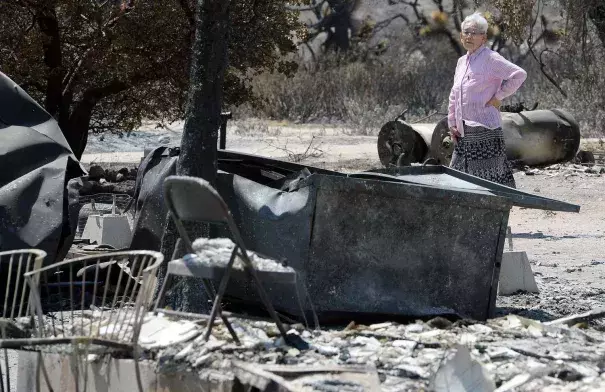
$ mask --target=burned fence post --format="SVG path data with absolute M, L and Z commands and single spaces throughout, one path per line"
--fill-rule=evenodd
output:
M 221 122 L 219 140 L 219 148 L 223 150 L 226 149 L 226 134 L 227 122 L 232 119 L 232 112 L 222 112 L 220 116 L 221 116 Z

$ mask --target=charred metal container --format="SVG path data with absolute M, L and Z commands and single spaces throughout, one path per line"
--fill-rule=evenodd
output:
M 502 252 L 510 209 L 514 205 L 531 208 L 578 212 L 577 206 L 533 195 L 487 181 L 441 166 L 417 166 L 378 170 L 348 175 L 256 156 L 221 150 L 219 154 L 218 191 L 227 203 L 249 249 L 283 261 L 299 273 L 298 287 L 269 282 L 264 286 L 277 310 L 297 317 L 314 309 L 322 323 L 389 317 L 428 317 L 438 315 L 455 315 L 481 320 L 488 318 L 494 311 Z M 148 248 L 159 245 L 166 214 L 160 195 L 163 178 L 173 172 L 177 156 L 166 153 L 153 157 L 149 159 L 149 170 L 139 170 L 141 178 L 132 248 Z M 228 304 L 232 306 L 257 304 L 256 289 L 244 281 L 233 281 L 228 288 Z M 298 308 L 300 298 L 303 312 Z
M 286 193 L 231 174 L 222 174 L 218 189 L 226 197 L 246 241 L 252 249 L 284 261 L 298 271 L 322 322 L 337 322 L 356 317 L 424 317 L 438 315 L 455 315 L 481 320 L 488 318 L 494 312 L 502 252 L 510 209 L 513 205 L 561 211 L 578 211 L 580 207 L 524 193 L 440 166 L 419 166 L 348 175 L 314 174 L 291 183 Z M 291 288 L 272 285 L 269 291 L 276 308 L 293 315 L 299 314 Z M 233 298 L 252 300 L 254 290 L 234 283 L 228 290 Z M 305 311 L 312 309 L 307 301 Z

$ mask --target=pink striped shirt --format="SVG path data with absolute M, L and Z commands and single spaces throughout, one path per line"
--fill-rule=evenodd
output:
M 527 73 L 521 68 L 507 60 L 498 53 L 484 46 L 470 55 L 462 56 L 458 61 L 455 73 L 454 82 L 449 98 L 448 117 L 448 127 L 456 127 L 462 136 L 464 135 L 463 121 L 469 126 L 482 126 L 492 129 L 501 127 L 501 118 L 499 110 L 486 103 L 494 97 L 501 100 L 515 93 L 527 78 Z

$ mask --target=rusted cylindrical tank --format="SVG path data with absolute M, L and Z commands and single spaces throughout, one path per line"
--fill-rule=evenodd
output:
M 569 112 L 558 109 L 544 110 L 526 111 L 518 113 L 502 113 L 502 125 L 506 148 L 507 158 L 516 164 L 534 166 L 539 166 L 555 164 L 572 160 L 578 152 L 581 138 L 579 126 L 575 119 Z M 447 118 L 443 118 L 434 129 L 430 144 L 430 154 L 439 164 L 448 165 L 455 146 L 449 136 Z
M 412 163 L 423 162 L 429 158 L 431 138 L 433 130 L 425 124 L 411 125 L 399 118 L 383 125 L 379 133 L 377 145 L 379 157 L 381 162 L 385 167 L 396 166 L 406 166 Z

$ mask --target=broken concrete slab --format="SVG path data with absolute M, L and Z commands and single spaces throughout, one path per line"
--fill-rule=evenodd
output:
M 539 292 L 526 252 L 503 252 L 502 262 L 500 270 L 500 274 L 498 290 L 498 295 L 510 295 L 519 292 L 526 292 L 537 293 Z

